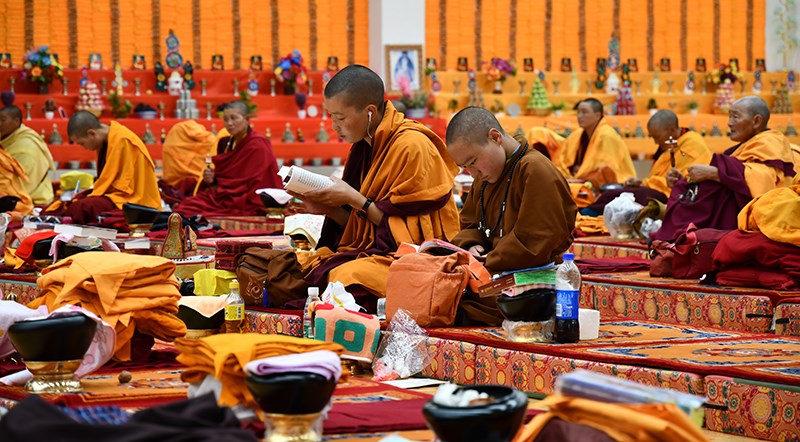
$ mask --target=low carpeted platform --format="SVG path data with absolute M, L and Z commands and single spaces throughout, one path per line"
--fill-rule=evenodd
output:
M 571 250 L 577 259 L 588 258 L 613 258 L 634 257 L 649 258 L 648 248 L 642 239 L 632 239 L 626 240 L 616 239 L 609 236 L 591 236 L 589 237 L 576 238 L 571 246 Z

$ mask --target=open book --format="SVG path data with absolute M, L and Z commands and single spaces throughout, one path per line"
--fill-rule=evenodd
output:
M 314 190 L 323 189 L 331 186 L 333 182 L 329 177 L 306 170 L 296 166 L 287 167 L 283 165 L 277 174 L 282 178 L 284 189 L 301 194 Z

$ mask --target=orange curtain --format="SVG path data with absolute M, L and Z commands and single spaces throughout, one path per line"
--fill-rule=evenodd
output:
M 52 0 L 50 1 L 36 1 L 34 4 L 34 43 L 36 46 L 45 45 L 49 46 L 51 51 L 59 55 L 59 61 L 65 65 L 68 61 L 68 51 L 69 47 L 68 40 L 68 18 L 66 2 Z M 19 4 L 25 4 L 21 0 Z
M 622 62 L 626 62 L 630 58 L 636 58 L 638 66 L 640 70 L 646 70 L 647 54 L 647 27 L 645 22 L 647 15 L 646 2 L 641 0 L 621 0 L 620 9 L 620 50 Z M 631 26 L 631 24 L 636 22 L 637 26 Z

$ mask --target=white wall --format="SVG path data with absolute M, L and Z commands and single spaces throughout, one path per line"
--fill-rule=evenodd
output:
M 384 49 L 386 45 L 423 45 L 423 55 L 425 40 L 425 0 L 369 0 L 369 67 L 379 74 L 385 81 L 386 63 Z
M 776 10 L 782 10 L 781 3 L 777 0 L 766 0 L 765 28 L 765 52 L 767 71 L 780 71 L 792 69 L 796 71 L 800 71 L 800 47 L 798 47 L 786 58 L 786 62 L 784 65 L 784 56 L 780 51 L 781 43 L 776 31 L 781 25 L 775 13 Z M 794 16 L 797 26 L 795 33 L 795 37 L 800 43 L 800 3 L 796 2 L 793 7 L 789 12 L 790 16 Z

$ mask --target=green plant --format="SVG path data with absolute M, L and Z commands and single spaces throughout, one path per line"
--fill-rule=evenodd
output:
M 240 97 L 240 101 L 247 105 L 248 109 L 248 114 L 252 116 L 257 112 L 257 105 L 253 102 L 251 97 L 246 90 L 241 90 L 239 93 Z
M 561 103 L 555 104 L 555 102 L 552 106 L 552 109 L 555 111 L 563 111 L 566 107 L 566 103 L 563 101 L 559 102 Z
M 118 95 L 116 91 L 111 91 L 108 100 L 111 106 L 112 116 L 115 118 L 126 118 L 130 113 L 133 107 L 132 103 L 128 100 L 124 100 Z
M 504 112 L 505 108 L 503 102 L 498 99 L 495 99 L 494 104 L 490 107 L 489 111 L 495 114 L 502 112 Z
M 658 106 L 655 99 L 654 98 L 650 98 L 652 99 L 649 99 L 647 106 L 648 109 L 658 109 Z
M 692 110 L 698 109 L 699 105 L 696 101 L 690 101 L 687 106 L 688 106 L 689 109 Z
M 453 98 L 449 100 L 448 105 L 448 110 L 452 112 L 454 112 L 458 109 L 459 103 L 459 101 L 457 99 Z

